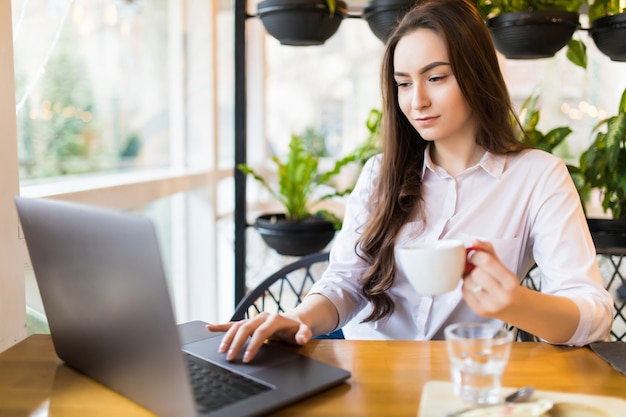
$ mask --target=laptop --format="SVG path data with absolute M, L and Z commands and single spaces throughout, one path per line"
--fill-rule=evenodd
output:
M 16 197 L 15 202 L 57 355 L 69 366 L 109 387 L 160 416 L 167 417 L 206 416 L 227 416 L 234 417 L 262 415 L 340 384 L 350 377 L 350 372 L 304 356 L 275 344 L 264 345 L 251 363 L 243 364 L 240 358 L 232 362 L 226 361 L 223 354 L 217 352 L 222 333 L 209 332 L 200 320 L 176 326 L 156 233 L 152 222 L 145 217 L 78 204 L 44 199 Z M 227 373 L 227 376 L 191 376 L 191 367 L 207 372 Z

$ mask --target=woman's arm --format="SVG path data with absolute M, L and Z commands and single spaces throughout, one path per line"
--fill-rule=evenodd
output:
M 479 242 L 473 245 L 481 249 L 472 256 L 471 261 L 477 267 L 465 279 L 463 286 L 463 294 L 465 299 L 474 312 L 480 316 L 496 318 L 530 333 L 551 343 L 561 344 L 567 343 L 574 335 L 578 327 L 580 319 L 580 313 L 577 304 L 568 297 L 545 294 L 524 287 L 519 284 L 517 277 L 504 266 L 496 256 L 491 245 L 484 242 Z

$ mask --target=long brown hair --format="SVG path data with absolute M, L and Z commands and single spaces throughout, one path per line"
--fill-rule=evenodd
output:
M 476 143 L 496 155 L 519 151 L 524 148 L 518 139 L 511 118 L 517 119 L 511 103 L 507 88 L 499 67 L 495 49 L 488 30 L 477 9 L 475 2 L 468 0 L 419 0 L 413 9 L 408 12 L 388 39 L 382 63 L 381 82 L 383 105 L 383 151 L 381 159 L 381 173 L 369 202 L 371 214 L 357 243 L 361 247 L 362 255 L 372 266 L 363 275 L 363 293 L 373 305 L 373 311 L 364 321 L 375 321 L 386 317 L 393 313 L 394 307 L 393 302 L 386 292 L 393 284 L 395 274 L 394 247 L 397 236 L 401 228 L 413 215 L 421 213 L 421 178 L 426 142 L 411 125 L 399 108 L 396 85 L 394 78 L 394 52 L 400 39 L 418 29 L 430 29 L 441 37 L 446 45 L 450 64 L 461 91 L 471 108 L 477 123 Z

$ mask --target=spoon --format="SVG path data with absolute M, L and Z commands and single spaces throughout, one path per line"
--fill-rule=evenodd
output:
M 504 399 L 504 404 L 512 404 L 524 402 L 530 399 L 534 392 L 534 388 L 531 386 L 525 386 L 521 388 L 508 395 Z M 455 417 L 460 415 L 468 411 L 478 408 L 489 406 L 493 406 L 493 404 L 479 406 L 474 406 L 451 412 L 445 415 L 448 417 Z

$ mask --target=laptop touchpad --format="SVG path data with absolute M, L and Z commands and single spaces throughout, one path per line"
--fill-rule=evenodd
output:
M 225 359 L 225 354 L 218 352 L 218 347 L 221 341 L 221 337 L 215 337 L 209 339 L 201 340 L 184 345 L 183 350 L 211 362 L 222 365 L 228 368 L 235 369 L 244 367 L 248 374 L 271 367 L 277 366 L 278 364 L 291 361 L 297 358 L 297 354 L 275 346 L 264 345 L 259 351 L 251 362 L 246 364 L 242 363 L 241 359 L 243 354 L 243 348 L 235 361 L 230 362 Z

